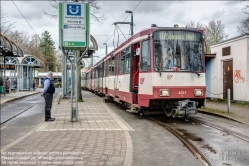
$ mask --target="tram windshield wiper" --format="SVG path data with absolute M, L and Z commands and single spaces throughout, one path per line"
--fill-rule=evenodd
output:
M 200 73 L 199 73 L 195 71 L 191 70 L 191 73 L 197 74 L 198 78 L 200 77 Z
M 160 77 L 161 77 L 162 73 L 159 67 L 158 68 L 158 69 Z

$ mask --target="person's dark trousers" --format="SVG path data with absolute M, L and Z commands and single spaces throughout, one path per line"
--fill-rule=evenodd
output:
M 45 119 L 47 119 L 51 118 L 51 108 L 52 106 L 53 94 L 49 93 L 45 93 L 44 95 L 45 103 Z

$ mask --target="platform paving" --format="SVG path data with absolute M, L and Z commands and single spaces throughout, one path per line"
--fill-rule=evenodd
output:
M 52 117 L 56 118 L 56 120 L 52 122 L 45 122 L 43 118 L 39 125 L 27 134 L 2 149 L 1 150 L 3 156 L 8 157 L 15 156 L 15 159 L 9 160 L 10 161 L 21 165 L 25 161 L 27 166 L 33 164 L 37 165 L 98 165 L 117 166 L 124 165 L 126 166 L 131 165 L 133 157 L 132 141 L 128 131 L 134 131 L 131 126 L 124 121 L 104 103 L 102 98 L 100 98 L 89 92 L 84 91 L 83 94 L 85 102 L 82 102 L 78 104 L 79 117 L 78 122 L 71 122 L 70 106 L 71 107 L 70 99 L 62 99 L 60 103 L 54 102 L 53 104 Z M 10 163 L 3 163 L 1 165 L 9 165 Z M 8 161 L 7 159 L 3 161 Z

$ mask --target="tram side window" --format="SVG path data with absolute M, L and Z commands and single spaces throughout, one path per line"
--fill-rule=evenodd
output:
M 112 59 L 109 59 L 109 76 L 112 76 L 114 73 L 114 58 L 110 58 Z
M 108 72 L 109 68 L 108 69 L 109 64 L 109 60 L 108 59 L 105 63 L 105 76 L 107 77 L 108 76 Z
M 125 73 L 125 61 L 126 57 L 125 54 L 125 50 L 123 50 L 121 56 L 121 74 Z
M 141 60 L 142 58 L 141 63 L 142 63 L 141 66 L 142 71 L 146 71 L 150 70 L 150 49 L 149 40 L 146 40 L 142 42 L 142 55 Z
M 126 55 L 125 68 L 125 73 L 129 73 L 130 71 L 130 65 L 131 51 L 131 47 L 128 47 L 126 50 Z
M 114 71 L 114 75 L 118 74 L 118 58 L 119 57 L 115 56 L 115 60 Z
M 122 54 L 121 54 L 117 57 L 119 57 L 118 64 L 119 62 L 118 66 L 119 70 L 118 68 L 118 74 L 121 74 L 122 72 Z
M 118 59 L 117 65 L 118 64 L 117 70 L 118 70 L 117 74 L 120 74 L 120 62 L 121 56 L 119 54 Z
M 99 78 L 102 78 L 103 76 L 103 63 L 101 63 L 99 67 Z
M 120 55 L 116 56 L 115 71 L 116 69 L 115 74 L 120 74 Z
M 99 72 L 98 65 L 95 69 L 95 79 L 99 78 L 98 77 Z

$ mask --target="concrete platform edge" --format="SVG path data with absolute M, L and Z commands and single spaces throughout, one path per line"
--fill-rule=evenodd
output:
M 1 104 L 7 103 L 13 101 L 20 99 L 24 97 L 27 97 L 35 94 L 42 93 L 40 92 L 34 92 L 36 93 L 27 94 L 29 95 L 19 96 L 11 99 L 5 100 L 7 101 L 2 101 Z
M 234 118 L 229 117 L 221 114 L 217 114 L 212 112 L 202 111 L 204 110 L 198 110 L 198 112 L 205 114 L 217 116 L 223 118 L 230 120 L 232 120 L 236 122 L 244 124 L 249 126 L 249 124 L 245 122 L 238 120 Z

